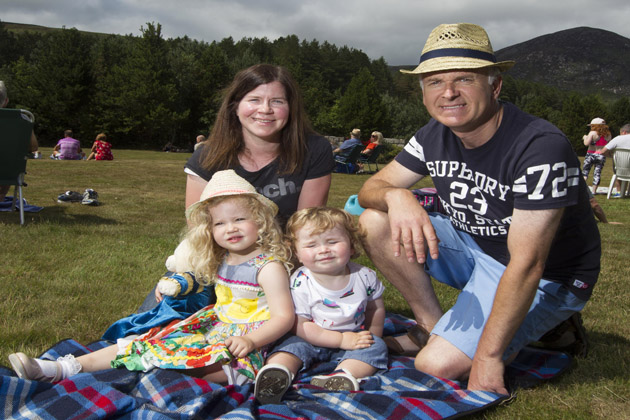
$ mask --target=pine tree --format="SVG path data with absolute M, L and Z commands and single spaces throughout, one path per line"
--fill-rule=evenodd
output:
M 389 128 L 389 120 L 374 78 L 371 74 L 368 69 L 364 67 L 358 73 L 350 82 L 347 89 L 337 104 L 337 120 L 341 122 L 344 133 L 349 132 L 354 128 L 361 128 L 363 133 L 368 133 L 375 130 L 386 132 Z

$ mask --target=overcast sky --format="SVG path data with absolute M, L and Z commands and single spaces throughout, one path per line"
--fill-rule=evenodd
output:
M 148 22 L 161 23 L 164 38 L 188 37 L 209 42 L 231 36 L 237 41 L 244 37 L 266 37 L 271 40 L 294 34 L 301 40 L 327 41 L 338 46 L 346 45 L 364 51 L 372 60 L 383 56 L 390 65 L 417 64 L 421 50 L 430 31 L 441 23 L 471 22 L 482 25 L 488 33 L 495 50 L 529 40 L 538 36 L 581 26 L 605 29 L 630 38 L 630 0 L 436 0 L 233 0 L 0 0 L 0 20 L 5 22 L 26 23 L 58 28 L 63 27 L 96 32 L 140 35 L 140 28 Z

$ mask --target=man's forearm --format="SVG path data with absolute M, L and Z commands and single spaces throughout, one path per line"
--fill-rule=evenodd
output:
M 501 358 L 513 337 L 525 318 L 532 303 L 542 274 L 542 270 L 536 269 L 525 270 L 520 268 L 515 268 L 508 265 L 499 283 L 491 312 L 481 337 L 475 357 L 488 358 Z
M 413 194 L 405 188 L 396 187 L 386 182 L 378 180 L 372 183 L 369 188 L 361 190 L 359 194 L 359 202 L 362 207 L 366 208 L 370 208 L 384 212 L 388 212 L 391 203 L 395 205 L 394 203 L 400 201 L 400 195 Z

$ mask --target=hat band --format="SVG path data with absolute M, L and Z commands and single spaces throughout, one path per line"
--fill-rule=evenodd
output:
M 253 191 L 239 188 L 227 188 L 229 189 L 225 189 L 217 191 L 216 191 L 209 196 L 208 198 L 213 198 L 217 196 L 229 195 L 242 194 L 254 194 L 257 192 Z
M 481 51 L 461 48 L 445 48 L 430 51 L 425 53 L 421 55 L 420 59 L 420 63 L 432 59 L 442 57 L 460 57 L 473 58 L 480 59 L 496 63 L 496 58 L 493 54 Z

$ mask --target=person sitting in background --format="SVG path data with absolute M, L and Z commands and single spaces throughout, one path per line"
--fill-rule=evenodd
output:
M 92 146 L 90 155 L 88 156 L 87 161 L 92 159 L 97 160 L 113 160 L 113 156 L 111 150 L 111 143 L 108 142 L 105 134 L 100 132 L 97 136 Z
M 383 134 L 377 131 L 374 131 L 371 135 L 369 144 L 366 147 L 361 153 L 362 157 L 364 156 L 366 157 L 372 154 L 372 153 L 376 147 L 376 146 L 380 145 L 383 140 Z
M 615 149 L 619 148 L 626 149 L 630 149 L 630 124 L 626 124 L 620 128 L 620 136 L 617 136 L 613 139 L 600 150 L 595 152 L 604 156 L 605 157 L 612 157 L 614 153 Z M 612 196 L 616 198 L 621 198 L 621 182 L 618 178 L 615 184 L 616 192 L 614 192 Z
M 80 160 L 85 157 L 85 153 L 82 151 L 79 140 L 72 138 L 73 133 L 72 130 L 64 130 L 64 138 L 60 139 L 57 143 L 53 150 L 51 157 L 52 159 L 61 160 Z
M 340 146 L 333 150 L 333 155 L 337 155 L 341 157 L 347 157 L 355 146 L 362 145 L 362 143 L 360 139 L 361 133 L 360 129 L 356 128 L 351 131 L 351 137 L 343 142 Z
M 206 137 L 202 135 L 198 135 L 196 139 L 196 143 L 194 146 L 194 150 L 196 150 L 206 141 Z
M 362 173 L 364 170 L 364 164 L 377 146 L 379 146 L 383 140 L 383 134 L 375 130 L 370 137 L 370 142 L 362 152 L 357 162 L 359 168 L 357 173 Z
M 0 108 L 5 108 L 8 104 L 9 100 L 6 86 L 4 82 L 0 80 Z M 31 138 L 29 148 L 29 152 L 33 154 L 34 158 L 39 156 L 38 145 L 37 139 L 33 131 L 31 133 Z M 0 202 L 4 201 L 6 195 L 10 189 L 11 185 L 0 185 Z

